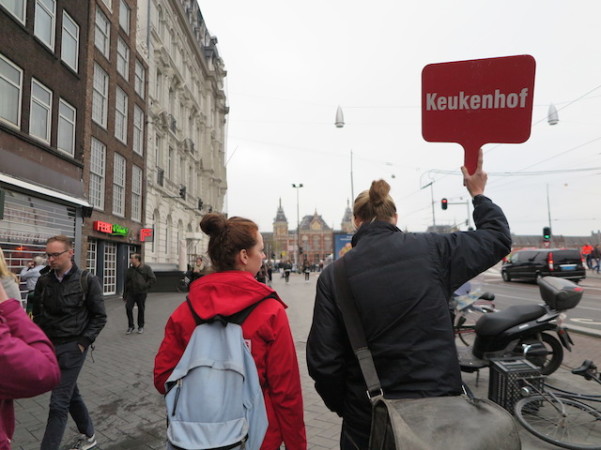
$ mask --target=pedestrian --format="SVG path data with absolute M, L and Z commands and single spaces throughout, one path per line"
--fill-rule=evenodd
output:
M 357 230 L 352 239 L 352 249 L 343 256 L 348 281 L 376 367 L 384 395 L 391 398 L 410 398 L 461 395 L 461 377 L 448 303 L 453 291 L 472 278 L 498 262 L 511 249 L 511 238 L 508 224 L 502 210 L 483 195 L 487 177 L 482 168 L 482 154 L 480 150 L 477 169 L 471 176 L 463 166 L 464 184 L 473 198 L 475 231 L 444 234 L 432 233 L 405 233 L 396 227 L 398 217 L 395 203 L 389 195 L 390 185 L 384 180 L 374 181 L 370 189 L 359 194 L 354 203 L 354 220 Z M 343 418 L 340 445 L 342 450 L 368 447 L 371 422 L 371 406 L 358 362 L 349 343 L 341 313 L 337 308 L 334 272 L 335 264 L 325 267 L 317 282 L 313 321 L 307 343 L 307 361 L 310 376 L 314 379 L 316 389 L 328 408 Z
M 14 399 L 33 397 L 48 391 L 58 384 L 60 380 L 60 371 L 53 347 L 46 335 L 28 317 L 23 310 L 19 301 L 8 296 L 2 284 L 0 284 L 0 365 L 2 372 L 0 379 L 0 450 L 10 450 L 15 425 L 13 403 Z
M 61 380 L 58 386 L 53 389 L 50 400 L 49 415 L 41 446 L 42 450 L 53 450 L 58 449 L 64 434 L 69 413 L 73 419 L 80 434 L 69 448 L 74 449 L 88 449 L 97 445 L 93 423 L 77 385 L 77 379 L 85 360 L 89 348 L 94 342 L 107 321 L 102 290 L 99 280 L 87 271 L 81 271 L 73 261 L 74 252 L 72 240 L 63 234 L 48 239 L 46 245 L 46 255 L 50 266 L 43 270 L 35 289 L 33 314 L 35 323 L 44 331 L 55 347 L 55 351 L 61 371 Z
M 303 417 L 303 405 L 299 370 L 294 342 L 285 310 L 286 306 L 274 290 L 254 278 L 261 266 L 264 257 L 263 248 L 263 239 L 256 224 L 250 220 L 238 217 L 227 218 L 221 214 L 211 213 L 204 216 L 200 224 L 202 231 L 210 236 L 208 251 L 211 262 L 216 271 L 203 277 L 192 285 L 188 296 L 193 308 L 200 317 L 208 319 L 218 315 L 229 316 L 261 301 L 241 325 L 244 338 L 247 342 L 256 365 L 260 384 L 262 388 L 269 424 L 261 449 L 276 450 L 283 442 L 288 450 L 306 450 L 306 435 Z M 183 302 L 173 313 L 166 324 L 165 335 L 155 359 L 154 376 L 155 387 L 161 394 L 165 394 L 165 383 L 183 354 L 196 325 L 187 302 Z
M 263 263 L 260 268 L 255 278 L 260 282 L 262 283 L 266 283 L 267 281 L 267 270 L 264 263 Z
M 593 246 L 589 243 L 587 243 L 581 247 L 581 253 L 582 257 L 585 261 L 588 269 L 593 269 L 592 260 L 592 256 Z
M 596 244 L 591 252 L 591 255 L 592 265 L 591 269 L 597 271 L 595 272 L 600 273 L 601 259 L 601 249 L 599 248 L 599 244 Z
M 156 278 L 150 266 L 142 263 L 142 259 L 140 254 L 134 252 L 129 259 L 131 264 L 126 273 L 125 286 L 123 297 L 125 305 L 128 323 L 128 327 L 126 333 L 128 335 L 132 334 L 134 330 L 134 325 L 133 308 L 137 304 L 138 312 L 137 316 L 138 328 L 137 333 L 141 335 L 144 331 L 145 321 L 145 304 L 148 291 L 156 282 Z
M 306 258 L 303 262 L 303 268 L 304 278 L 306 282 L 309 282 L 310 278 L 310 268 L 309 263 L 307 259 Z
M 33 307 L 33 296 L 36 284 L 40 276 L 40 272 L 45 266 L 46 261 L 41 255 L 37 255 L 22 269 L 19 276 L 21 280 L 26 282 L 27 292 L 28 290 L 26 308 L 27 312 L 30 313 Z
M 283 268 L 283 272 L 286 284 L 287 283 L 289 283 L 291 271 L 292 271 L 292 265 L 289 259 L 284 263 Z
M 0 280 L 9 298 L 13 298 L 21 301 L 21 294 L 19 288 L 17 276 L 10 270 L 6 262 L 2 249 L 0 247 Z

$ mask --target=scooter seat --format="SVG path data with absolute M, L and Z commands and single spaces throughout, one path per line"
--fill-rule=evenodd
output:
M 545 307 L 541 305 L 515 305 L 496 313 L 485 314 L 478 320 L 475 326 L 475 331 L 478 336 L 495 336 L 504 331 L 516 325 L 536 319 L 544 315 L 547 311 Z

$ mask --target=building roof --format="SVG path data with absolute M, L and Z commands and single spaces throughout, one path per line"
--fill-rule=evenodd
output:
M 277 210 L 276 216 L 274 220 L 274 224 L 276 222 L 285 222 L 287 223 L 288 221 L 285 215 L 282 205 L 281 198 L 279 200 L 279 206 Z

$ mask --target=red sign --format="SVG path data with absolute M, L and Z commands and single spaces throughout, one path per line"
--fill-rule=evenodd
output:
M 93 230 L 101 232 L 106 233 L 112 234 L 113 229 L 113 225 L 109 223 L 101 221 L 94 221 L 93 224 Z
M 531 130 L 535 68 L 536 63 L 533 57 L 529 55 L 514 56 L 434 64 L 427 65 L 422 72 L 422 135 L 427 142 L 456 142 L 463 146 L 465 153 L 464 164 L 470 173 L 474 173 L 477 165 L 478 151 L 481 146 L 488 143 L 523 143 L 529 138 Z
M 139 239 L 141 242 L 152 241 L 153 241 L 153 229 L 151 228 L 141 228 L 139 234 Z

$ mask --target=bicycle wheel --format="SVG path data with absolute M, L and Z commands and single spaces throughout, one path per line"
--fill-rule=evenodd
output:
M 534 435 L 545 441 L 560 447 L 577 450 L 582 449 L 601 449 L 601 413 L 588 405 L 568 398 L 559 399 L 548 396 L 537 395 L 519 400 L 515 406 L 515 412 L 518 422 Z

